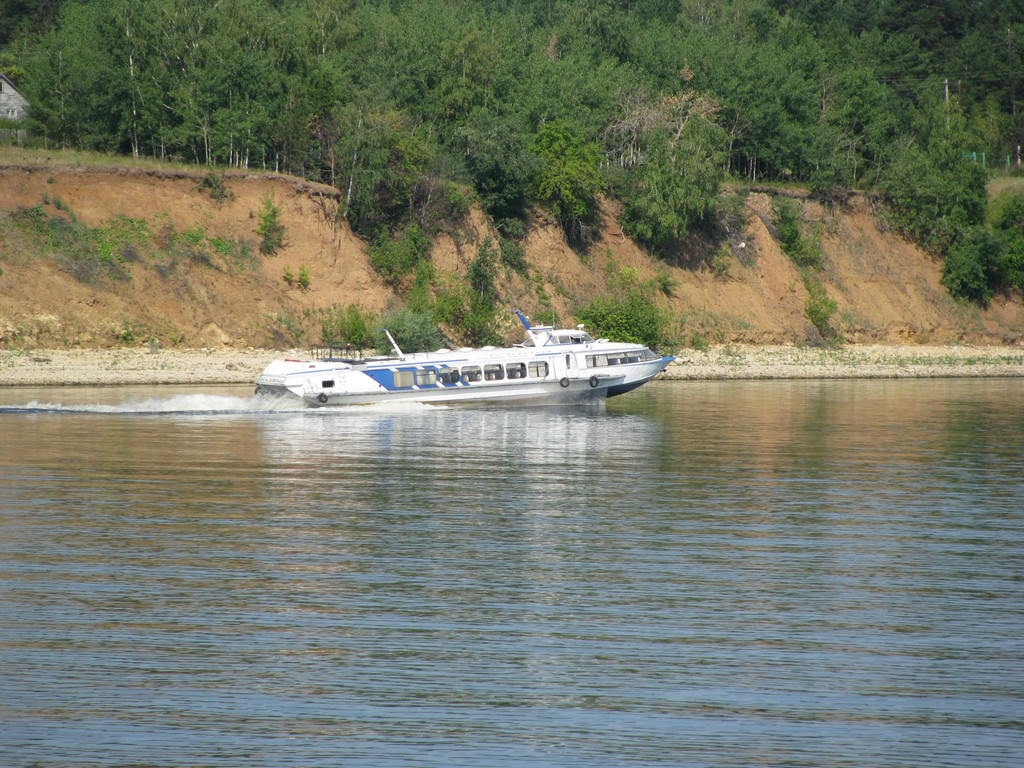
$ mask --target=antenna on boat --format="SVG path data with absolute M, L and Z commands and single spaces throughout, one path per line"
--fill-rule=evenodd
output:
M 531 327 L 529 320 L 529 317 L 525 316 L 518 310 L 514 310 L 514 314 L 517 316 L 524 326 L 526 330 L 530 331 Z
M 387 329 L 382 329 L 386 335 L 397 357 L 404 359 L 404 355 L 403 353 L 390 333 Z

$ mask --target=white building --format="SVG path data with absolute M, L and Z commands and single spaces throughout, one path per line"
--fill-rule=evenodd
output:
M 17 90 L 9 78 L 0 73 L 0 118 L 16 120 L 23 120 L 27 115 L 29 103 Z

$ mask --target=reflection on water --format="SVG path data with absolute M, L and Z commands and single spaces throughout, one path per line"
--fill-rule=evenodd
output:
M 426 406 L 267 411 L 241 390 L 0 391 L 0 656 L 5 690 L 0 755 L 12 766 L 663 765 L 684 766 L 1011 766 L 1024 751 L 1024 559 L 1024 392 L 1019 381 L 655 383 L 592 411 L 433 408 Z

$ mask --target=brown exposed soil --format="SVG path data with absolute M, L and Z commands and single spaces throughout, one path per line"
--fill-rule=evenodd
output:
M 0 166 L 0 212 L 41 205 L 49 215 L 69 215 L 93 227 L 119 216 L 145 220 L 153 232 L 201 227 L 206 236 L 245 241 L 258 253 L 257 220 L 264 199 L 270 197 L 281 211 L 287 242 L 280 251 L 245 268 L 217 256 L 208 263 L 179 263 L 172 271 L 141 261 L 130 264 L 130 279 L 86 286 L 58 267 L 54 261 L 28 251 L 16 226 L 0 227 L 0 348 L 71 347 L 100 348 L 140 345 L 158 336 L 166 347 L 285 348 L 319 342 L 323 312 L 352 304 L 376 314 L 398 301 L 369 264 L 366 246 L 337 214 L 342 193 L 332 188 L 274 174 L 225 174 L 228 197 L 219 202 L 200 189 L 200 172 L 70 167 L 9 162 Z M 799 272 L 769 232 L 771 198 L 763 192 L 749 195 L 746 231 L 733 239 L 714 264 L 687 268 L 659 263 L 621 233 L 614 204 L 605 205 L 595 244 L 583 258 L 568 248 L 556 224 L 537 211 L 525 244 L 530 278 L 508 272 L 499 285 L 504 304 L 530 313 L 552 308 L 562 323 L 574 323 L 573 310 L 605 289 L 609 275 L 627 267 L 670 290 L 659 299 L 677 320 L 676 335 L 682 341 L 762 344 L 802 344 L 818 338 L 803 314 L 807 293 Z M 838 308 L 832 323 L 847 340 L 859 343 L 1020 344 L 1024 331 L 1021 296 L 998 296 L 986 310 L 955 303 L 939 282 L 940 264 L 915 246 L 881 229 L 867 199 L 855 194 L 842 210 L 803 201 L 804 221 L 821 231 L 825 257 L 822 278 Z M 440 281 L 461 279 L 480 242 L 491 232 L 483 215 L 475 210 L 464 222 L 452 222 L 436 241 L 431 255 Z M 309 271 L 310 289 L 290 288 L 281 277 L 287 268 L 296 273 L 302 264 Z M 509 339 L 519 339 L 511 314 L 505 328 Z

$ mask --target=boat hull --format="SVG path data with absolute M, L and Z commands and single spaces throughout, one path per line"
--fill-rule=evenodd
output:
M 672 357 L 661 360 L 624 366 L 613 373 L 582 371 L 580 375 L 532 380 L 466 383 L 426 386 L 397 390 L 377 385 L 360 372 L 319 367 L 313 371 L 294 371 L 283 375 L 263 374 L 257 380 L 256 394 L 296 399 L 311 407 L 369 405 L 390 402 L 418 402 L 451 405 L 560 405 L 601 400 L 631 391 L 649 381 L 668 365 Z M 325 379 L 334 382 L 335 386 L 325 389 L 319 386 Z

